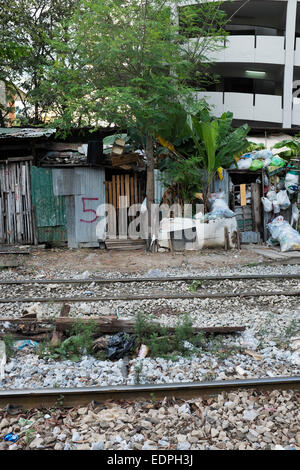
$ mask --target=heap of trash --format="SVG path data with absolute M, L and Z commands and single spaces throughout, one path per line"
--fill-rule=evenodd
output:
M 298 179 L 299 171 L 291 161 L 287 161 L 279 155 L 273 153 L 271 149 L 266 149 L 243 154 L 236 162 L 236 168 L 250 171 L 265 170 L 264 183 L 264 194 L 261 199 L 264 211 L 267 217 L 267 227 L 270 234 L 271 235 L 267 242 L 268 246 L 280 245 L 281 251 L 287 251 L 300 250 L 300 236 L 297 230 L 299 215 L 296 199 L 299 188 L 299 181 Z M 283 215 L 279 215 L 282 211 L 286 211 L 291 209 Z

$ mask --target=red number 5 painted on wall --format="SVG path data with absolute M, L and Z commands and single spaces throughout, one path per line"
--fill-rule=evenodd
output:
M 80 219 L 81 222 L 88 223 L 92 223 L 96 221 L 98 217 L 96 211 L 97 210 L 91 209 L 87 209 L 85 203 L 85 201 L 98 201 L 99 199 L 100 198 L 96 198 L 82 197 L 83 212 L 92 212 L 95 216 L 92 220 L 88 220 Z

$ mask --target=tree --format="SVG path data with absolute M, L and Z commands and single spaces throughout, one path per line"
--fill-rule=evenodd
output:
M 40 88 L 45 78 L 45 67 L 50 65 L 55 59 L 54 48 L 51 43 L 58 24 L 65 22 L 73 13 L 77 0 L 0 0 L 0 41 L 1 45 L 0 58 L 0 80 L 6 80 L 15 97 L 22 102 L 24 116 L 28 124 L 37 124 L 43 122 L 43 114 L 49 107 L 49 102 L 46 95 L 40 93 Z M 30 112 L 33 106 L 33 113 Z
M 246 150 L 249 146 L 246 136 L 251 128 L 246 124 L 236 129 L 231 128 L 233 113 L 228 112 L 223 114 L 220 118 L 215 118 L 209 119 L 207 115 L 205 120 L 200 121 L 196 116 L 189 116 L 188 122 L 195 145 L 196 154 L 201 160 L 205 173 L 204 209 L 207 210 L 207 205 L 210 185 L 219 167 L 224 166 L 228 166 L 235 161 L 234 156 Z
M 162 172 L 162 180 L 165 186 L 171 185 L 169 189 L 176 188 L 176 196 L 179 202 L 191 203 L 196 202 L 196 193 L 203 192 L 204 206 L 206 212 L 210 186 L 219 168 L 227 168 L 235 162 L 235 158 L 247 151 L 253 150 L 262 146 L 248 141 L 246 137 L 251 127 L 245 124 L 235 130 L 232 126 L 233 113 L 227 112 L 218 118 L 213 116 L 205 103 L 200 103 L 200 109 L 198 113 L 191 115 L 177 114 L 175 119 L 171 120 L 168 128 L 162 130 L 162 148 L 158 151 L 166 157 L 160 161 L 159 168 Z
M 104 121 L 108 124 L 113 123 L 123 128 L 133 127 L 139 132 L 143 139 L 147 160 L 147 199 L 149 208 L 154 199 L 153 171 L 154 167 L 153 143 L 160 130 L 173 115 L 180 102 L 187 110 L 195 99 L 195 89 L 190 86 L 191 81 L 197 79 L 198 90 L 203 87 L 202 79 L 207 79 L 207 68 L 210 62 L 209 53 L 224 45 L 226 15 L 221 9 L 221 2 L 215 2 L 196 0 L 197 11 L 189 6 L 179 9 L 179 1 L 153 0 L 82 0 L 78 9 L 68 26 L 69 41 L 61 42 L 61 36 L 65 31 L 63 26 L 57 30 L 56 43 L 56 61 L 49 67 L 45 92 L 55 97 L 59 111 L 55 125 L 67 130 L 70 126 L 97 125 Z

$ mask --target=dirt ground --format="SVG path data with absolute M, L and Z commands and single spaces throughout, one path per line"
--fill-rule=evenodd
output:
M 264 262 L 264 257 L 248 249 L 243 248 L 239 251 L 235 250 L 226 251 L 221 249 L 208 249 L 200 251 L 195 251 L 155 253 L 145 253 L 144 250 L 125 251 L 92 249 L 83 248 L 79 249 L 45 249 L 37 248 L 32 250 L 30 255 L 2 255 L 0 261 L 6 262 L 14 260 L 20 264 L 20 268 L 25 268 L 26 271 L 34 272 L 45 271 L 60 271 L 81 272 L 88 271 L 92 273 L 103 272 L 124 272 L 129 273 L 142 272 L 146 273 L 151 269 L 167 270 L 168 268 L 187 269 L 196 269 L 208 271 L 212 268 L 233 267 L 254 265 Z

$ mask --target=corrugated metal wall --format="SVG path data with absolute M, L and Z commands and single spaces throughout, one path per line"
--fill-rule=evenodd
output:
M 99 246 L 98 239 L 96 233 L 96 228 L 101 219 L 96 213 L 98 206 L 105 203 L 105 170 L 101 168 L 66 168 L 62 169 L 53 169 L 53 186 L 54 194 L 58 196 L 65 196 L 67 220 L 68 245 L 71 249 L 80 246 Z
M 220 180 L 218 176 L 216 175 L 213 180 L 210 187 L 210 191 L 211 193 L 224 192 L 226 197 L 226 201 L 228 205 L 229 203 L 229 177 L 228 173 L 225 169 L 223 175 L 223 180 Z
M 52 169 L 44 168 L 38 168 L 32 165 L 31 170 L 32 194 L 32 202 L 35 207 L 38 238 L 38 242 L 56 242 L 67 241 L 66 216 L 66 211 L 64 198 L 60 196 L 55 196 L 53 192 Z

